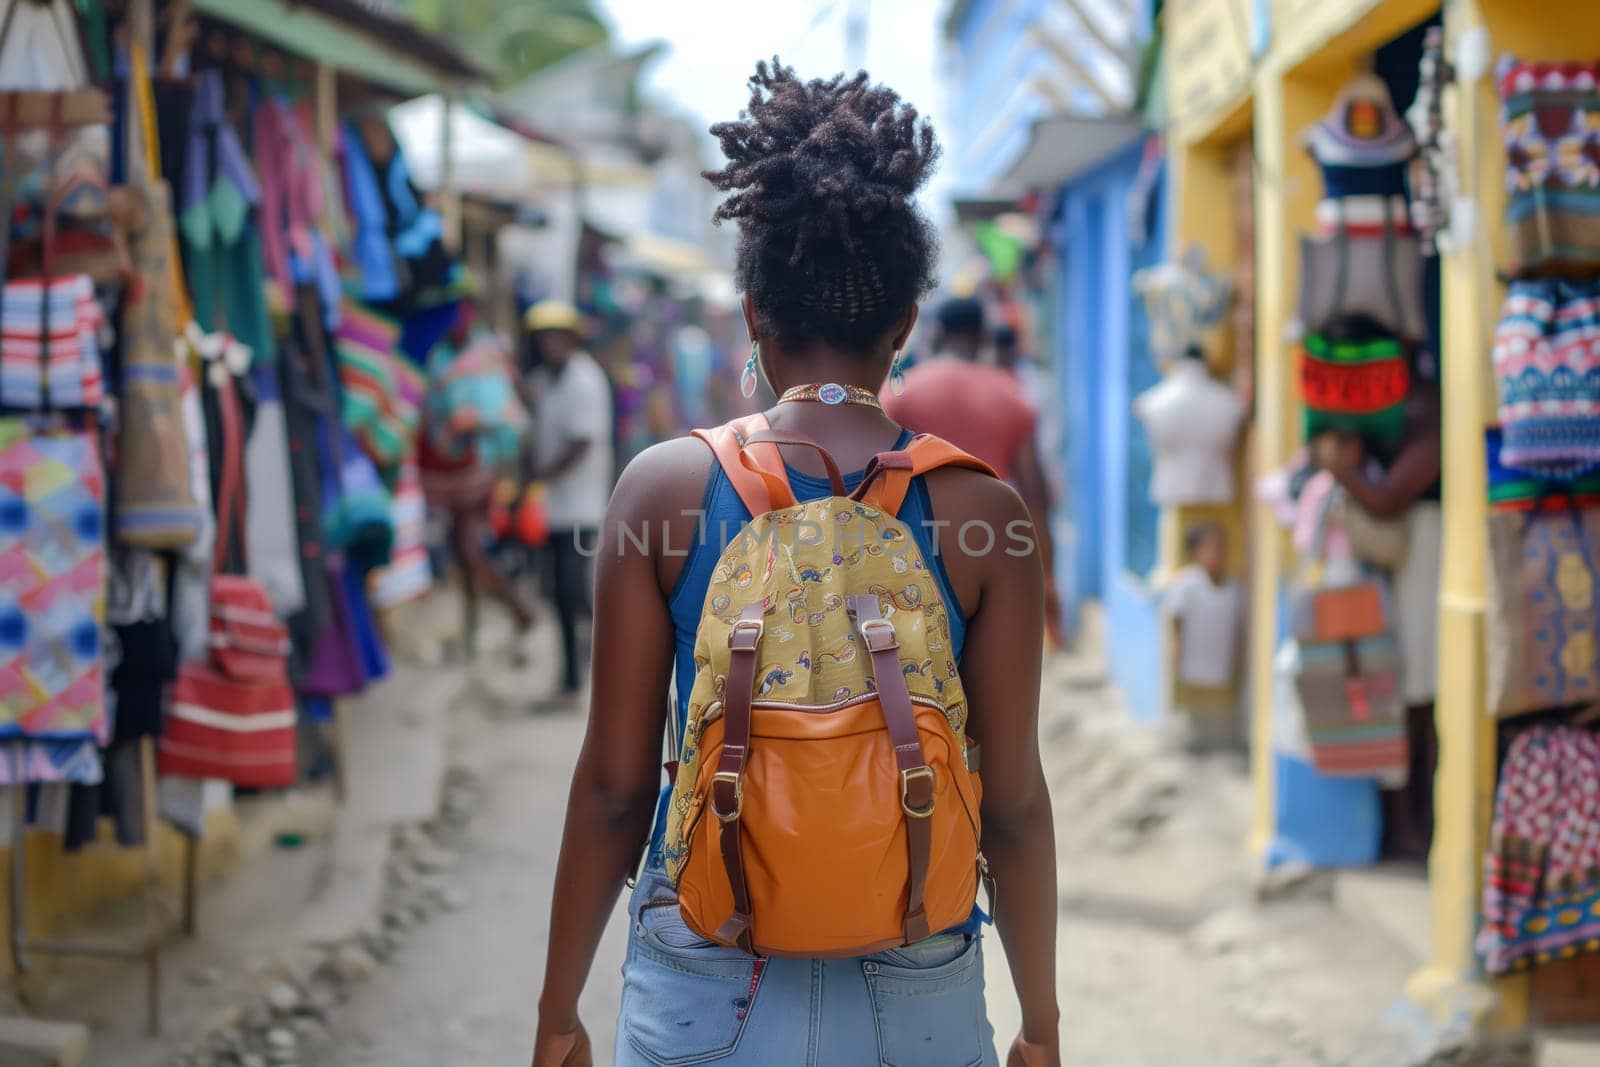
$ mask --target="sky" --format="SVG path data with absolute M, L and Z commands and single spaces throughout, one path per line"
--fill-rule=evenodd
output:
M 745 83 L 758 59 L 776 54 L 805 77 L 829 76 L 847 67 L 846 21 L 852 3 L 869 10 L 864 66 L 876 80 L 890 85 L 942 130 L 941 117 L 945 112 L 939 27 L 945 4 L 942 0 L 792 0 L 782 3 L 753 4 L 746 0 L 600 0 L 617 32 L 617 43 L 624 48 L 660 39 L 672 49 L 647 72 L 647 86 L 705 124 L 735 117 L 749 98 Z M 923 196 L 928 208 L 943 216 L 947 180 L 936 174 Z

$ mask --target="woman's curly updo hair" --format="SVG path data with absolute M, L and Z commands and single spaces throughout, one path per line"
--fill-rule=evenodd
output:
M 710 127 L 729 162 L 724 169 L 703 175 L 718 189 L 730 194 L 715 212 L 714 221 L 735 220 L 740 228 L 736 282 L 753 300 L 763 327 L 787 347 L 817 341 L 863 354 L 884 338 L 917 299 L 932 287 L 938 239 L 913 197 L 928 178 L 940 153 L 931 125 L 889 88 L 871 84 L 866 73 L 805 81 L 775 59 L 760 62 L 750 80 L 751 98 L 740 119 Z

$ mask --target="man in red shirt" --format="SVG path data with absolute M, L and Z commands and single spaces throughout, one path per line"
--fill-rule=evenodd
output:
M 886 389 L 881 401 L 890 417 L 912 431 L 935 434 L 984 461 L 1017 489 L 1032 515 L 1047 576 L 1051 574 L 1053 553 L 1050 532 L 1051 495 L 1035 443 L 1036 409 L 1012 372 L 983 361 L 985 335 L 983 306 L 974 299 L 953 299 L 940 306 L 932 356 L 906 373 L 903 396 Z M 1059 604 L 1053 581 L 1046 581 L 1047 620 L 1053 639 L 1059 639 Z

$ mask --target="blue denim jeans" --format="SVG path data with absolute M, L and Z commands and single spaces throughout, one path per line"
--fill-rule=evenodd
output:
M 981 937 L 959 932 L 936 935 L 908 947 L 859 958 L 833 959 L 759 958 L 703 940 L 685 925 L 669 883 L 659 871 L 647 871 L 634 892 L 629 909 L 631 926 L 614 1062 L 618 1067 L 686 1067 L 697 1064 L 758 1064 L 762 1067 L 999 1067 L 985 1008 Z

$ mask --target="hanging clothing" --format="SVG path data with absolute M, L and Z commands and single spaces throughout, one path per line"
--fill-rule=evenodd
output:
M 1595 151 L 1596 130 L 1600 128 L 1600 60 L 1568 63 L 1529 62 L 1506 56 L 1496 69 L 1496 82 L 1502 100 L 1501 123 L 1507 161 L 1506 184 L 1509 197 L 1506 213 L 1512 272 L 1521 273 L 1543 268 L 1592 269 L 1600 265 L 1600 158 Z
M 226 113 L 222 71 L 210 70 L 196 76 L 190 127 L 190 138 L 179 195 L 179 228 L 183 237 L 188 279 L 197 321 L 209 332 L 226 331 L 251 350 L 257 359 L 271 359 L 275 348 L 265 300 L 265 276 L 260 237 L 252 216 L 263 195 L 255 171 Z

